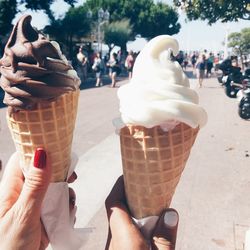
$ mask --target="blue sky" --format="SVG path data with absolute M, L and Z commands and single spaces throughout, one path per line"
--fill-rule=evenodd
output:
M 250 27 L 250 21 L 242 20 L 238 22 L 234 22 L 223 24 L 219 22 L 210 26 L 204 21 L 191 21 L 185 22 L 185 14 L 181 12 L 180 16 L 179 21 L 182 27 L 179 33 L 174 36 L 179 42 L 180 45 L 180 49 L 187 50 L 201 50 L 206 49 L 210 51 L 218 51 L 224 49 L 223 43 L 226 33 L 227 32 L 231 33 L 232 32 L 239 31 L 243 28 Z M 31 13 L 33 17 L 32 23 L 35 27 L 39 28 L 43 28 L 48 22 L 47 16 L 42 12 L 33 12 L 22 11 L 19 15 L 26 13 Z M 69 6 L 62 0 L 58 0 L 53 4 L 52 9 L 56 14 L 58 16 L 63 15 Z M 138 48 L 143 46 L 144 44 L 141 38 L 141 41 L 137 41 L 136 45 Z M 171 0 L 161 0 L 169 4 L 173 4 Z M 79 0 L 78 5 L 82 4 L 85 0 Z M 17 20 L 15 18 L 14 22 Z

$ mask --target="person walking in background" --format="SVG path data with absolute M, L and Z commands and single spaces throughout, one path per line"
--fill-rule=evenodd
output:
M 184 55 L 183 51 L 180 50 L 176 57 L 176 61 L 181 65 L 182 68 L 183 66 Z
M 206 59 L 208 59 L 209 55 L 208 51 L 206 50 L 208 49 L 204 49 L 203 55 L 204 54 Z
M 122 50 L 120 49 L 117 53 L 117 59 L 120 64 L 122 60 Z
M 214 58 L 214 66 L 215 64 L 214 68 L 216 72 L 217 70 L 218 72 L 219 68 L 220 63 L 219 65 L 220 59 L 220 55 L 218 52 L 217 54 Z
M 109 75 L 112 81 L 111 86 L 113 89 L 116 85 L 116 78 L 118 74 L 119 76 L 120 72 L 119 62 L 117 58 L 117 54 L 116 53 L 112 53 L 111 57 L 108 63 L 107 64 L 108 68 L 109 66 Z
M 191 57 L 191 65 L 192 63 L 193 70 L 195 70 L 195 66 L 197 61 L 197 58 L 195 53 L 195 51 Z
M 125 63 L 125 67 L 126 67 L 129 74 L 129 79 L 133 78 L 132 77 L 132 72 L 134 64 L 134 60 L 135 62 L 133 52 L 134 51 L 130 50 L 126 58 Z
M 207 78 L 211 76 L 212 72 L 213 65 L 214 59 L 213 53 L 211 52 L 210 51 L 209 56 L 207 59 L 206 68 L 206 76 Z
M 183 68 L 185 71 L 188 65 L 189 57 L 188 59 L 188 55 L 189 54 L 185 53 L 183 61 Z
M 95 72 L 96 78 L 96 87 L 102 86 L 103 85 L 101 75 L 102 75 L 103 67 L 103 63 L 100 52 L 99 51 L 96 55 L 95 59 L 94 57 L 94 62 L 92 66 L 93 71 Z
M 105 75 L 109 73 L 109 67 L 107 66 L 109 59 L 110 58 L 108 52 L 104 57 L 104 73 Z
M 205 57 L 204 53 L 198 61 L 196 65 L 196 67 L 198 75 L 198 81 L 200 89 L 202 87 L 202 83 L 204 78 L 206 66 L 206 55 Z
M 83 52 L 82 47 L 80 47 L 78 53 L 77 52 L 78 68 L 78 72 L 82 81 L 85 81 L 87 78 L 87 71 L 88 61 L 87 56 L 85 56 Z

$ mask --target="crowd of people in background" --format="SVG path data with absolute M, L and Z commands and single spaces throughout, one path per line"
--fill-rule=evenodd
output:
M 180 53 L 175 58 L 185 71 L 186 69 L 189 64 L 192 68 L 194 76 L 196 76 L 198 80 L 199 86 L 200 87 L 202 87 L 202 83 L 205 77 L 208 78 L 212 76 L 212 70 L 217 71 L 217 66 L 222 59 L 223 59 L 223 55 L 219 54 L 219 53 L 215 55 L 213 52 L 209 52 L 205 49 L 204 51 L 200 52 L 194 52 L 189 54 L 182 51 L 178 52 Z
M 98 87 L 103 86 L 103 77 L 108 75 L 111 81 L 110 87 L 115 88 L 117 81 L 117 76 L 121 75 L 127 76 L 130 80 L 132 76 L 132 72 L 135 60 L 138 53 L 134 52 L 131 50 L 122 55 L 121 50 L 116 53 L 116 52 L 107 53 L 103 56 L 100 52 L 96 52 L 92 51 L 88 52 L 81 47 L 79 47 L 75 60 L 73 63 L 73 65 L 77 72 L 83 83 L 90 77 L 96 77 L 96 82 L 95 86 Z
M 90 77 L 95 77 L 96 81 L 95 86 L 98 87 L 103 86 L 103 78 L 109 76 L 110 80 L 110 87 L 115 88 L 116 86 L 118 76 L 122 75 L 131 79 L 133 71 L 133 68 L 136 58 L 139 53 L 133 52 L 132 50 L 122 53 L 120 49 L 117 53 L 115 52 L 107 53 L 103 56 L 100 52 L 89 51 L 91 52 L 84 51 L 82 47 L 80 47 L 76 56 L 76 61 L 73 66 L 76 68 L 77 72 L 83 83 Z M 185 71 L 189 66 L 189 70 L 193 71 L 193 76 L 197 78 L 198 80 L 199 87 L 202 87 L 203 80 L 212 76 L 213 72 L 217 71 L 219 63 L 223 60 L 223 54 L 210 52 L 206 50 L 200 52 L 196 51 L 190 53 L 186 53 L 181 50 L 174 59 L 180 64 Z

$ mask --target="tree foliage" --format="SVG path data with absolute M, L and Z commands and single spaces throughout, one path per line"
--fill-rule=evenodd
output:
M 147 37 L 151 38 L 156 36 L 158 35 L 167 34 L 172 35 L 179 32 L 181 26 L 178 22 L 178 16 L 174 9 L 167 5 L 162 3 L 152 5 L 149 12 L 149 16 L 145 17 L 144 21 L 149 23 L 144 24 L 143 22 L 141 25 L 142 29 L 141 30 L 141 35 Z
M 51 4 L 52 4 L 56 1 L 54 0 L 25 0 L 21 0 L 20 3 L 21 4 L 25 4 L 25 7 L 28 9 L 37 10 L 41 9 L 46 10 L 50 8 Z M 64 2 L 65 2 L 72 6 L 78 1 L 74 0 L 64 0 Z
M 249 53 L 250 51 L 250 28 L 245 28 L 238 32 L 234 32 L 229 35 L 228 40 L 229 41 L 228 46 L 238 51 L 242 54 Z
M 20 4 L 24 4 L 25 8 L 33 10 L 44 10 L 46 14 L 47 14 L 50 19 L 50 20 L 54 20 L 54 16 L 52 10 L 51 12 L 50 6 L 56 1 L 54 0 L 20 0 Z M 76 0 L 64 0 L 64 2 L 68 3 L 71 7 L 78 1 Z
M 74 41 L 75 41 L 89 33 L 91 28 L 91 23 L 89 19 L 87 17 L 87 10 L 85 6 L 82 6 L 78 7 L 71 7 L 62 19 L 56 19 L 52 21 L 50 25 L 49 25 L 44 28 L 44 32 L 48 34 L 55 39 L 65 46 L 67 50 L 66 51 L 71 59 L 73 56 L 73 45 Z
M 242 64 L 242 68 L 244 69 L 243 56 L 244 54 L 248 54 L 250 51 L 250 28 L 245 28 L 238 32 L 234 32 L 229 35 L 228 40 L 229 41 L 228 46 L 229 47 L 233 48 L 234 52 L 239 56 Z
M 180 29 L 180 25 L 178 22 L 178 15 L 176 11 L 171 7 L 163 3 L 159 3 L 155 4 L 153 0 L 119 0 L 121 1 L 113 0 L 87 0 L 86 4 L 93 12 L 95 18 L 100 7 L 110 12 L 110 22 L 119 21 L 123 19 L 128 19 L 132 27 L 132 31 L 134 35 L 140 34 L 142 36 L 146 38 L 151 38 L 157 35 L 164 34 L 168 34 L 170 35 L 178 33 Z
M 132 31 L 131 27 L 128 20 L 123 20 L 121 21 L 113 22 L 108 25 L 104 28 L 104 40 L 105 42 L 108 46 L 110 50 L 111 50 L 113 46 L 120 46 L 122 50 L 126 50 L 126 45 L 130 38 Z
M 0 0 L 0 35 L 4 36 L 5 35 L 10 31 L 12 27 L 11 23 L 18 11 L 18 5 L 22 5 L 26 8 L 32 10 L 44 10 L 45 12 L 51 20 L 54 20 L 54 17 L 50 7 L 55 1 L 56 0 L 18 0 Z M 72 6 L 78 0 L 64 0 L 64 1 Z
M 195 20 L 199 19 L 203 20 L 207 20 L 210 25 L 220 20 L 223 22 L 233 21 L 237 21 L 240 19 L 250 20 L 250 4 L 249 0 L 192 0 L 173 0 L 176 7 L 183 9 L 186 13 L 189 20 Z
M 16 14 L 16 7 L 17 1 L 15 0 L 1 0 L 0 3 L 0 35 L 4 35 L 8 33 L 10 30 L 12 26 L 11 23 L 14 18 Z

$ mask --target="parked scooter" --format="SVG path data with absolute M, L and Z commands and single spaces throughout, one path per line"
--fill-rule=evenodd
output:
M 223 86 L 225 83 L 229 73 L 229 68 L 231 68 L 232 64 L 231 60 L 229 59 L 227 59 L 223 61 L 216 67 L 219 67 L 217 68 L 223 72 L 218 75 L 217 76 L 218 82 Z
M 242 87 L 241 80 L 242 82 L 242 77 L 241 68 L 232 65 L 232 60 L 230 59 L 226 59 L 220 64 L 219 69 L 222 70 L 223 74 L 221 77 L 218 77 L 218 81 L 225 87 L 225 92 L 228 97 L 232 98 L 236 98 L 238 92 Z
M 241 118 L 246 120 L 250 120 L 250 69 L 245 70 L 244 74 L 241 73 L 241 69 L 232 65 L 232 60 L 230 59 L 226 59 L 220 64 L 219 69 L 224 73 L 220 76 L 218 76 L 218 80 L 221 84 L 221 85 L 225 87 L 225 92 L 227 96 L 231 98 L 236 98 L 236 96 L 239 100 L 238 113 Z
M 244 74 L 242 82 L 241 99 L 240 98 L 238 113 L 241 118 L 246 120 L 250 120 L 250 69 L 247 69 Z

